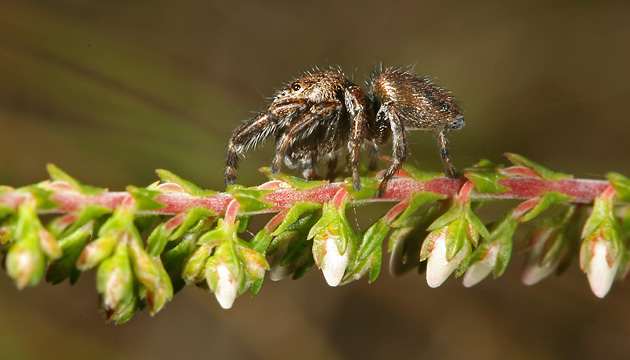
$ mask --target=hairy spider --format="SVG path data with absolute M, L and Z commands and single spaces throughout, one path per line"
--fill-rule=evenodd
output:
M 290 168 L 298 168 L 308 180 L 319 178 L 316 167 L 319 160 L 328 161 L 327 178 L 332 180 L 336 175 L 337 161 L 341 152 L 347 147 L 349 154 L 349 164 L 355 189 L 360 189 L 359 164 L 362 147 L 371 147 L 370 170 L 375 170 L 379 146 L 388 141 L 391 135 L 393 142 L 393 161 L 385 173 L 378 189 L 379 197 L 384 193 L 387 183 L 401 168 L 409 152 L 406 131 L 411 130 L 435 131 L 446 173 L 450 177 L 458 177 L 457 172 L 450 159 L 447 144 L 446 131 L 463 127 L 465 123 L 460 110 L 446 91 L 415 73 L 398 69 L 386 69 L 373 73 L 368 80 L 369 91 L 366 96 L 362 89 L 354 84 L 339 70 L 334 70 L 307 75 L 292 82 L 278 91 L 267 111 L 259 113 L 236 129 L 230 140 L 227 151 L 225 180 L 228 185 L 235 183 L 235 173 L 239 158 L 247 149 L 258 145 L 272 134 L 276 140 L 276 151 L 271 167 L 272 173 L 277 173 L 283 163 Z

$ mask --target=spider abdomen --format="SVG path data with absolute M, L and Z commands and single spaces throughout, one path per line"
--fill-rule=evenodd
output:
M 391 103 L 396 110 L 397 114 L 405 124 L 406 130 L 440 130 L 458 128 L 462 127 L 463 118 L 460 110 L 448 92 L 433 83 L 426 78 L 412 72 L 393 69 L 385 71 L 374 77 L 370 85 L 374 102 L 380 104 Z

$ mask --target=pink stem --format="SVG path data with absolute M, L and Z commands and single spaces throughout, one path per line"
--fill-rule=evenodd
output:
M 471 199 L 531 199 L 552 191 L 572 196 L 574 203 L 590 203 L 610 186 L 610 182 L 605 180 L 575 179 L 547 180 L 536 177 L 519 176 L 498 180 L 498 184 L 509 188 L 506 192 L 491 194 L 478 194 L 472 190 Z M 410 178 L 399 178 L 391 180 L 383 197 L 353 200 L 348 193 L 348 203 L 391 202 L 399 202 L 419 192 L 432 192 L 450 197 L 456 195 L 466 181 L 465 179 L 451 179 L 442 177 L 426 181 L 417 181 Z M 300 202 L 308 202 L 321 204 L 343 194 L 346 184 L 341 182 L 323 184 L 317 187 L 303 190 L 281 187 L 264 196 L 261 200 L 273 205 L 268 208 L 260 211 L 246 213 L 240 211 L 238 215 L 281 212 Z M 228 206 L 234 199 L 228 192 L 202 197 L 182 193 L 171 192 L 158 195 L 155 200 L 166 205 L 162 208 L 141 213 L 176 215 L 196 207 L 208 209 L 219 215 L 224 215 L 229 207 L 228 217 L 233 221 L 238 208 Z M 56 208 L 41 212 L 66 213 L 75 211 L 87 205 L 98 205 L 114 209 L 130 199 L 131 195 L 126 192 L 108 192 L 91 195 L 86 195 L 70 190 L 58 190 L 50 198 L 60 205 Z M 0 204 L 15 209 L 23 202 L 33 198 L 30 193 L 18 192 L 6 192 L 0 195 Z

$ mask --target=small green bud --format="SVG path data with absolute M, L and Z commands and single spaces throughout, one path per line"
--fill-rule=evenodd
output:
M 225 309 L 229 309 L 238 295 L 239 291 L 245 280 L 244 272 L 240 263 L 235 255 L 232 242 L 227 241 L 222 243 L 213 256 L 208 261 L 206 265 L 205 277 L 209 287 L 213 292 L 220 305 Z
M 31 232 L 18 242 L 11 246 L 6 257 L 6 267 L 8 275 L 16 282 L 16 286 L 21 289 L 27 286 L 33 286 L 38 284 L 43 275 L 45 267 L 45 258 L 40 248 L 38 241 Z
M 134 314 L 137 307 L 137 297 L 133 292 L 129 292 L 127 296 L 120 301 L 115 308 L 105 308 L 106 313 L 107 321 L 113 321 L 117 324 L 122 324 L 130 320 Z
M 182 277 L 187 284 L 196 284 L 200 282 L 204 279 L 204 272 L 206 264 L 214 248 L 210 246 L 202 245 L 187 259 L 182 273 Z
M 122 300 L 127 299 L 133 292 L 133 279 L 129 257 L 129 252 L 128 245 L 121 242 L 116 247 L 114 255 L 101 262 L 97 271 L 97 291 L 101 294 L 103 307 L 107 310 L 116 309 L 118 305 Z
M 158 266 L 155 262 L 141 246 L 136 239 L 129 239 L 129 246 L 133 268 L 136 278 L 146 287 L 148 291 L 155 291 L 159 285 L 160 279 L 160 271 Z
M 154 315 L 162 309 L 166 302 L 171 301 L 173 296 L 173 287 L 170 279 L 159 258 L 154 258 L 158 266 L 159 274 L 159 281 L 158 285 L 154 291 L 147 291 L 146 296 L 146 300 L 151 310 L 151 315 Z
M 117 237 L 113 234 L 108 234 L 103 236 L 88 244 L 83 250 L 76 264 L 77 268 L 83 271 L 88 270 L 96 266 L 111 255 L 117 242 Z
M 43 252 L 51 259 L 57 259 L 59 258 L 64 254 L 57 240 L 54 236 L 44 228 L 40 228 L 38 231 L 40 246 Z
M 244 263 L 245 270 L 248 276 L 251 280 L 255 280 L 263 278 L 265 274 L 265 270 L 267 270 L 270 268 L 268 263 L 264 256 L 258 252 L 252 249 L 250 249 L 244 246 L 238 246 L 238 249 L 237 249 L 240 260 Z

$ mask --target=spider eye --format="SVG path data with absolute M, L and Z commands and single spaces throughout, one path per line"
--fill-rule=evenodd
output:
M 298 83 L 293 83 L 291 86 L 292 90 L 297 91 L 301 89 L 301 85 Z

